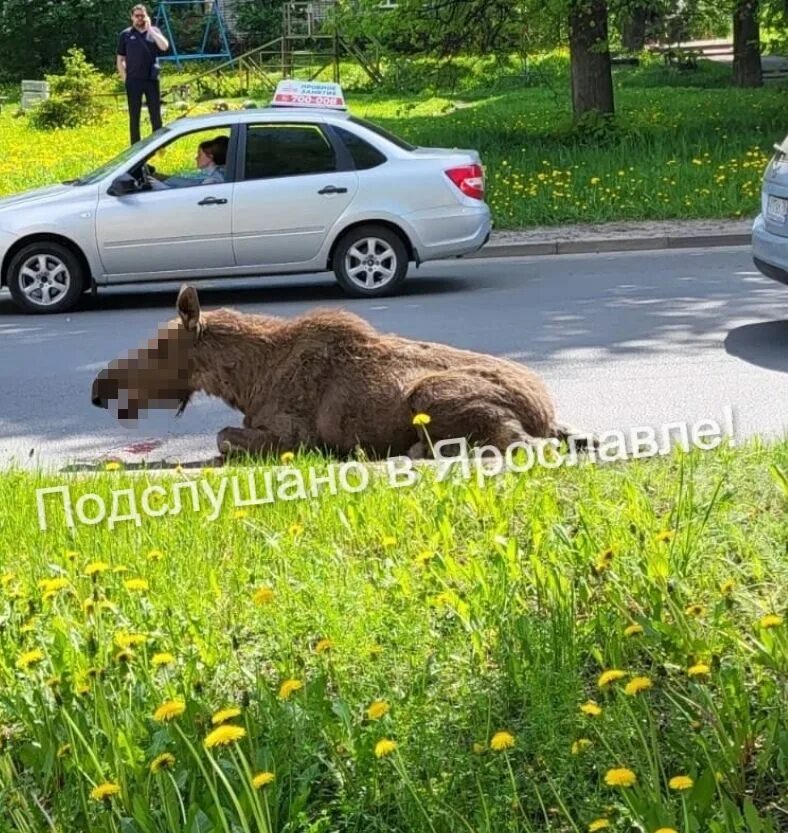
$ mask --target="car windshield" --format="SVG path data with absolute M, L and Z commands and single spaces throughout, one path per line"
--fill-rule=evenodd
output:
M 381 127 L 366 120 L 352 116 L 348 118 L 350 122 L 357 124 L 373 132 L 404 150 L 409 151 L 413 151 L 418 148 Z
M 112 159 L 90 173 L 74 181 L 73 184 L 79 186 L 92 184 L 104 178 L 111 170 L 122 165 L 129 160 L 141 150 L 151 144 L 169 131 L 166 127 L 163 127 L 131 146 L 125 149 Z

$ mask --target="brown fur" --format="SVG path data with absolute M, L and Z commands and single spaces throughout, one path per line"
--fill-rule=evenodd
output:
M 197 291 L 184 285 L 176 302 L 179 318 L 164 326 L 146 349 L 103 370 L 93 382 L 93 403 L 104 408 L 114 399 L 123 404 L 118 415 L 136 417 L 140 410 L 152 406 L 185 408 L 193 392 L 201 391 L 219 398 L 244 415 L 243 428 L 226 428 L 217 435 L 220 452 L 272 453 L 302 447 L 331 449 L 345 454 L 359 447 L 372 456 L 404 454 L 423 456 L 422 433 L 411 422 L 416 413 L 428 413 L 430 442 L 464 437 L 471 443 L 489 444 L 503 450 L 513 442 L 566 436 L 568 430 L 556 422 L 553 404 L 543 381 L 519 363 L 440 344 L 381 334 L 361 318 L 344 310 L 316 310 L 291 319 L 241 313 L 225 309 L 201 313 Z

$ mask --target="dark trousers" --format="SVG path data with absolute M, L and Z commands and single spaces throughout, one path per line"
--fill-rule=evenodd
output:
M 143 95 L 145 98 L 153 132 L 162 126 L 160 88 L 159 80 L 138 79 L 126 79 L 126 87 L 130 124 L 130 133 L 131 145 L 140 140 L 140 121 Z

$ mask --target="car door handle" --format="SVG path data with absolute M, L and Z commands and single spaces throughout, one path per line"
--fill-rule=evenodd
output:
M 348 188 L 342 187 L 330 186 L 326 186 L 317 193 L 321 195 L 328 194 L 332 194 L 347 193 Z
M 201 206 L 210 205 L 218 205 L 227 203 L 227 199 L 221 198 L 210 197 L 206 197 L 197 204 Z

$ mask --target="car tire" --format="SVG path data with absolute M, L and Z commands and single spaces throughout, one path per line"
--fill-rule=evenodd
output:
M 43 241 L 29 244 L 16 253 L 10 262 L 7 275 L 7 284 L 13 300 L 24 312 L 34 314 L 50 314 L 59 313 L 72 309 L 81 298 L 85 286 L 89 285 L 83 264 L 72 250 L 56 242 Z
M 401 287 L 407 276 L 409 261 L 407 249 L 400 235 L 388 227 L 375 224 L 367 224 L 350 229 L 340 239 L 333 256 L 333 267 L 336 278 L 345 293 L 353 297 L 375 298 L 393 294 Z

